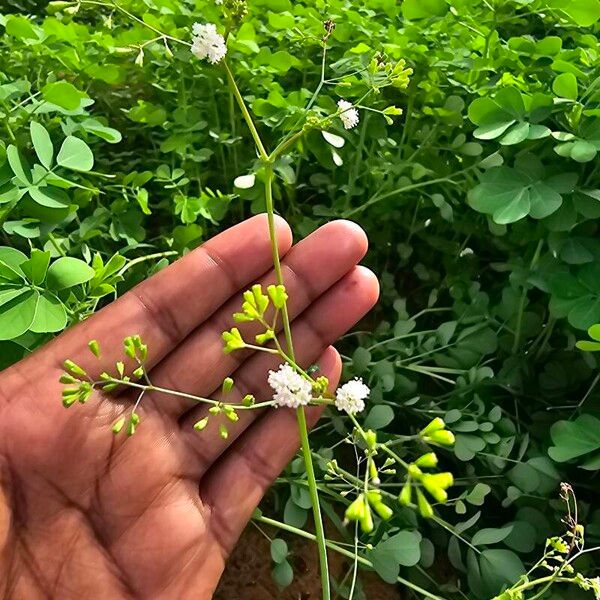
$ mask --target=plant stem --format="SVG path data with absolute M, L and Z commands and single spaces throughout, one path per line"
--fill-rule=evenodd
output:
M 316 541 L 316 536 L 303 530 L 264 516 L 253 516 L 253 520 L 276 527 L 282 530 L 292 533 L 309 540 Z M 373 563 L 367 559 L 333 542 L 326 540 L 326 546 L 338 553 L 346 557 L 356 561 L 364 566 L 373 569 Z M 446 600 L 443 598 L 431 593 L 415 584 L 399 576 L 397 582 L 407 587 L 420 594 L 424 597 L 430 600 Z
M 265 196 L 268 224 L 276 281 L 278 285 L 284 285 L 276 233 L 272 186 L 274 175 L 272 166 L 273 162 L 273 155 L 269 155 L 266 150 L 229 67 L 224 59 L 223 64 L 229 84 L 258 150 L 259 155 L 264 164 L 266 177 L 265 184 Z M 305 465 L 315 525 L 316 538 L 318 547 L 322 593 L 322 600 L 330 600 L 331 596 L 330 590 L 327 548 L 318 494 L 318 490 L 308 436 L 308 428 L 304 409 L 301 405 L 297 410 L 297 419 L 299 433 Z M 287 355 L 295 362 L 290 322 L 287 305 L 284 301 L 281 311 L 284 332 L 287 348 Z

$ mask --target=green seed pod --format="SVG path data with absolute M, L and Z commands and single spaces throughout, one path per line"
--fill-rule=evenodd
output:
M 423 455 L 416 460 L 414 464 L 422 468 L 433 468 L 438 465 L 438 460 L 436 454 L 432 452 L 430 452 Z
M 200 431 L 204 430 L 208 423 L 208 417 L 204 417 L 204 418 L 195 423 L 193 427 L 196 431 Z
M 93 355 L 99 358 L 101 353 L 99 344 L 97 340 L 92 340 L 88 342 L 88 346 Z
M 225 394 L 229 393 L 233 387 L 234 383 L 234 380 L 230 377 L 228 377 L 223 380 L 222 387 L 222 393 Z
M 420 436 L 427 436 L 434 432 L 445 429 L 445 423 L 442 418 L 437 417 L 431 421 L 425 428 L 420 431 Z
M 425 518 L 431 518 L 434 513 L 433 509 L 427 500 L 422 492 L 417 488 L 417 503 L 420 514 Z

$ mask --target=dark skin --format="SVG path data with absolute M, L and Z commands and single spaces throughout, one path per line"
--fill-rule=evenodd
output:
M 122 598 L 207 599 L 213 594 L 227 558 L 264 493 L 300 447 L 295 412 L 287 409 L 242 411 L 227 440 L 220 438 L 216 421 L 199 434 L 191 426 L 206 414 L 206 406 L 163 394 L 147 394 L 138 411 L 142 420 L 134 437 L 112 436 L 111 425 L 136 400 L 131 390 L 112 397 L 97 391 L 85 405 L 62 408 L 60 378 L 64 358 L 71 358 L 95 378 L 123 358 L 122 338 L 139 333 L 149 347 L 148 367 L 153 384 L 211 398 L 218 397 L 222 379 L 231 375 L 236 384 L 227 401 L 237 401 L 249 392 L 263 400 L 270 397 L 265 375 L 282 360 L 264 353 L 242 352 L 224 356 L 220 334 L 234 325 L 231 316 L 241 306 L 241 293 L 254 282 L 273 283 L 274 277 L 265 215 L 260 215 L 222 233 L 17 364 L 0 373 L 0 592 L 5 599 L 34 600 L 41 598 L 113 600 Z M 373 273 L 357 265 L 368 248 L 365 235 L 355 224 L 338 221 L 326 225 L 293 247 L 289 227 L 278 219 L 278 238 L 287 289 L 297 361 L 304 367 L 316 362 L 335 388 L 341 372 L 340 357 L 331 344 L 356 323 L 376 302 L 379 287 Z M 101 344 L 102 359 L 93 358 L 86 345 L 93 338 Z M 315 424 L 321 408 L 307 409 L 309 424 Z M 257 332 L 251 323 L 240 328 L 246 337 Z

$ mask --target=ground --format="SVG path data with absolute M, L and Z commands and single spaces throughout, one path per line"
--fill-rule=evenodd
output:
M 280 591 L 273 581 L 270 572 L 272 565 L 270 557 L 270 543 L 256 527 L 250 524 L 245 531 L 228 563 L 227 567 L 213 600 L 317 600 L 321 597 L 316 548 L 313 543 L 291 538 L 287 539 L 293 555 L 290 559 L 295 575 L 292 585 Z M 384 583 L 374 574 L 363 571 L 361 575 L 367 600 L 401 600 L 402 596 L 398 588 Z M 332 572 L 338 573 L 347 565 L 334 553 L 329 553 Z

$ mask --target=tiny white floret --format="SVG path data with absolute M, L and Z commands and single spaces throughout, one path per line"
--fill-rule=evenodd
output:
M 340 411 L 344 411 L 351 415 L 363 411 L 365 407 L 365 399 L 369 396 L 370 390 L 368 386 L 363 383 L 362 379 L 357 378 L 346 383 L 337 389 L 336 394 L 335 405 Z
M 191 52 L 198 58 L 202 60 L 207 59 L 210 63 L 215 64 L 221 61 L 226 55 L 227 49 L 224 37 L 216 31 L 216 25 L 210 23 L 204 24 L 198 23 L 194 23 L 192 30 L 193 34 Z
M 311 382 L 304 378 L 292 368 L 289 364 L 286 363 L 281 365 L 277 371 L 269 371 L 268 382 L 271 387 L 274 391 L 273 398 L 277 406 L 296 408 L 302 405 L 308 405 L 312 397 L 312 387 Z
M 356 126 L 359 122 L 359 114 L 357 109 L 353 107 L 352 103 L 342 99 L 340 99 L 337 104 L 340 110 L 342 111 L 339 116 L 345 129 L 350 129 Z

